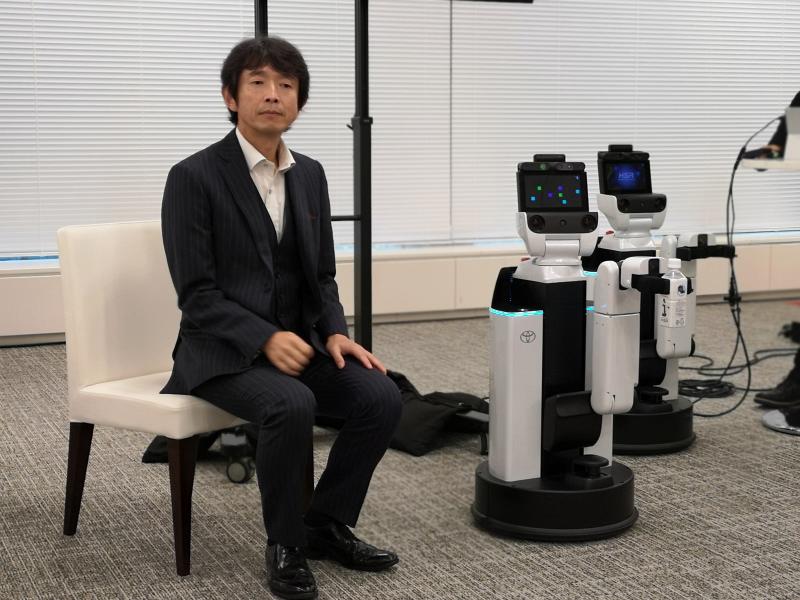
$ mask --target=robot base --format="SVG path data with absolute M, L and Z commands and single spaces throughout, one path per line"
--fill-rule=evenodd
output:
M 647 405 L 642 406 L 641 413 L 635 404 L 632 412 L 614 415 L 613 450 L 614 454 L 633 455 L 648 455 L 673 453 L 689 447 L 696 438 L 693 429 L 693 404 L 687 398 L 679 397 L 678 398 L 661 402 L 662 412 L 646 412 Z
M 639 516 L 634 504 L 634 477 L 630 468 L 615 462 L 601 471 L 613 478 L 613 484 L 607 487 L 592 489 L 570 489 L 561 480 L 537 478 L 511 482 L 503 481 L 489 474 L 488 461 L 483 461 L 476 470 L 476 491 L 472 514 L 477 524 L 485 529 L 505 535 L 535 540 L 557 542 L 574 542 L 606 538 L 616 535 L 632 526 Z

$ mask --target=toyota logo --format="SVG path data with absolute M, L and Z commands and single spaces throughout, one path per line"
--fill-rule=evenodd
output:
M 532 342 L 535 340 L 536 336 L 534 332 L 530 330 L 524 330 L 520 335 L 520 339 L 522 342 L 527 344 Z

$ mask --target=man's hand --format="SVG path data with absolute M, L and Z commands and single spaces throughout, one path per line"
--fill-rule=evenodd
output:
M 273 334 L 264 345 L 262 349 L 268 360 L 283 373 L 293 376 L 299 376 L 309 363 L 314 354 L 313 348 L 297 335 L 287 331 L 280 331 Z
M 344 368 L 345 364 L 344 356 L 351 355 L 355 357 L 362 363 L 365 368 L 372 369 L 374 366 L 384 374 L 387 372 L 384 366 L 375 356 L 360 345 L 341 334 L 333 334 L 326 340 L 326 349 L 333 359 L 338 368 Z

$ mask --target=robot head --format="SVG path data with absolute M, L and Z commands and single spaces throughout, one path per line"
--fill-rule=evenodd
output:
M 588 234 L 590 239 L 598 224 L 597 212 L 589 212 L 587 182 L 584 162 L 565 162 L 565 155 L 535 155 L 533 162 L 518 163 L 517 176 L 518 198 L 518 224 L 519 234 L 526 243 L 531 256 L 543 256 L 545 240 L 580 240 Z
M 634 151 L 632 145 L 610 145 L 608 151 L 598 152 L 598 173 L 600 193 L 598 197 L 598 206 L 614 228 L 620 232 L 647 230 L 660 227 L 663 223 L 667 204 L 665 195 L 652 193 L 649 156 L 646 152 Z

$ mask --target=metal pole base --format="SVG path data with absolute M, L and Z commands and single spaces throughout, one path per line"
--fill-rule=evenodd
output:
M 768 428 L 778 432 L 793 435 L 800 435 L 800 426 L 796 426 L 788 423 L 785 415 L 781 409 L 775 409 L 765 413 L 762 418 L 762 423 Z

